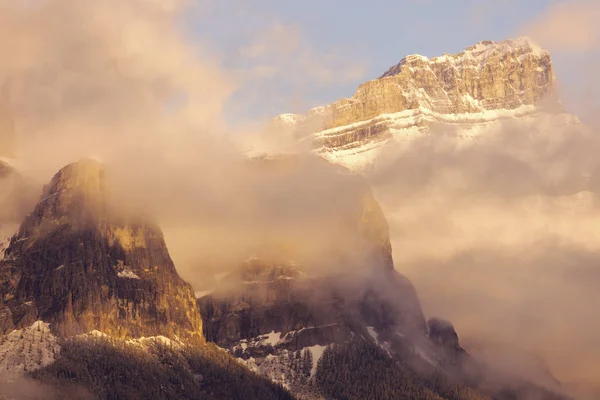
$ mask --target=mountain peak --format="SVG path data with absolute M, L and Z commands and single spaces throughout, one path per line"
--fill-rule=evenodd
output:
M 0 264 L 0 333 L 28 326 L 37 319 L 49 323 L 53 332 L 68 336 L 97 330 L 112 336 L 133 338 L 160 335 L 172 338 L 203 340 L 201 320 L 191 286 L 180 278 L 169 254 L 160 228 L 140 218 L 109 211 L 106 201 L 105 174 L 101 163 L 92 159 L 84 159 L 62 168 L 45 188 L 41 199 L 31 214 L 23 221 L 17 235 L 13 237 Z
M 414 67 L 420 63 L 449 64 L 457 68 L 464 67 L 477 67 L 481 69 L 489 62 L 496 58 L 510 57 L 521 58 L 529 55 L 537 59 L 549 58 L 551 53 L 537 45 L 534 41 L 527 37 L 521 37 L 498 42 L 487 40 L 481 41 L 459 53 L 453 54 L 446 54 L 431 58 L 422 55 L 416 54 L 406 56 L 397 64 L 392 67 L 382 75 L 379 79 L 393 76 L 402 72 L 402 67 L 406 65 Z
M 76 190 L 96 194 L 100 194 L 103 190 L 103 168 L 100 162 L 91 158 L 85 158 L 75 162 L 71 163 L 59 170 L 45 189 L 45 195 L 51 195 L 59 193 L 65 190 Z
M 570 126 L 578 123 L 575 117 L 567 113 L 556 95 L 555 76 L 550 54 L 526 36 L 498 42 L 488 40 L 479 42 L 456 54 L 446 54 L 431 58 L 420 55 L 408 55 L 380 77 L 363 83 L 351 97 L 341 99 L 329 105 L 313 109 L 303 116 L 284 115 L 273 120 L 303 139 L 310 132 L 314 151 L 329 161 L 343 165 L 355 171 L 368 169 L 385 162 L 382 150 L 385 143 L 402 142 L 430 134 L 441 129 L 450 133 L 459 133 L 461 139 L 471 140 L 485 132 L 497 132 L 500 120 L 518 119 L 532 123 L 541 117 L 542 122 L 557 126 Z

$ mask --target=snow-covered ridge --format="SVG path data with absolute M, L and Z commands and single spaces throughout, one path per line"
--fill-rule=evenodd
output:
M 513 109 L 484 110 L 474 113 L 452 114 L 445 114 L 437 113 L 423 107 L 412 109 L 390 114 L 381 114 L 374 118 L 356 123 L 324 130 L 316 133 L 315 138 L 332 137 L 342 134 L 349 130 L 358 129 L 380 122 L 389 121 L 399 122 L 402 121 L 400 126 L 395 126 L 395 128 L 406 128 L 410 126 L 425 122 L 438 122 L 448 124 L 464 124 L 483 123 L 502 119 L 506 119 L 516 117 L 521 117 L 534 114 L 536 111 L 536 107 L 531 105 L 526 105 Z
M 27 328 L 14 330 L 6 335 L 0 336 L 0 375 L 4 370 L 18 375 L 37 370 L 53 363 L 60 353 L 61 349 L 58 338 L 50 331 L 50 324 L 42 321 L 37 321 Z M 132 338 L 123 342 L 128 345 L 146 348 L 154 343 L 161 343 L 168 346 L 182 346 L 183 342 L 177 339 L 173 340 L 163 336 Z M 94 330 L 87 333 L 76 336 L 75 339 L 88 339 L 92 338 L 109 339 L 110 335 Z
M 549 55 L 550 53 L 536 44 L 529 37 L 522 37 L 499 42 L 491 41 L 482 41 L 468 48 L 464 51 L 456 54 L 445 54 L 441 56 L 430 58 L 422 55 L 416 54 L 406 56 L 396 65 L 392 67 L 379 78 L 384 78 L 396 75 L 401 71 L 401 67 L 414 61 L 420 61 L 428 63 L 449 63 L 461 65 L 471 65 L 484 66 L 488 59 L 493 56 L 498 54 L 505 55 L 513 53 L 523 53 L 523 55 L 532 55 L 537 58 L 541 58 Z
M 293 124 L 299 122 L 302 118 L 302 116 L 298 114 L 288 113 L 284 113 L 286 114 L 281 114 L 275 117 L 274 120 L 289 124 Z
M 453 114 L 441 116 L 430 114 L 413 114 L 404 112 L 379 116 L 372 125 L 365 124 L 363 129 L 371 126 L 386 125 L 389 135 L 381 139 L 373 138 L 368 140 L 358 141 L 334 148 L 321 147 L 315 150 L 319 155 L 329 161 L 346 167 L 354 171 L 363 171 L 381 164 L 385 164 L 401 151 L 408 149 L 408 145 L 414 140 L 439 135 L 456 141 L 457 146 L 472 146 L 483 140 L 492 140 L 503 133 L 506 128 L 505 123 L 517 124 L 519 130 L 535 134 L 553 129 L 567 131 L 580 124 L 579 118 L 567 113 L 552 114 L 533 111 L 527 106 L 514 110 L 503 110 L 489 111 L 482 113 L 486 118 L 474 118 L 469 120 L 469 114 Z M 326 140 L 360 128 L 345 126 L 317 133 L 318 140 Z M 432 130 L 427 124 L 440 124 L 439 131 Z M 443 117 L 450 117 L 454 122 L 444 121 Z M 488 118 L 495 114 L 497 118 Z

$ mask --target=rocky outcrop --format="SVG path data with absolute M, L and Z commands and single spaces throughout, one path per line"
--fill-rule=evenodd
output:
M 498 43 L 490 41 L 481 42 L 459 54 L 442 56 L 430 59 L 417 55 L 405 57 L 378 79 L 362 84 L 352 98 L 340 100 L 325 108 L 327 117 L 325 130 L 371 119 L 382 114 L 388 114 L 423 108 L 439 114 L 453 114 L 476 113 L 487 110 L 508 109 L 516 109 L 525 105 L 536 105 L 542 97 L 553 91 L 555 76 L 549 53 L 540 49 L 525 39 L 517 39 Z
M 440 125 L 458 128 L 465 137 L 471 137 L 498 121 L 509 118 L 522 118 L 535 115 L 544 108 L 563 115 L 564 111 L 553 95 L 555 90 L 555 76 L 550 54 L 525 37 L 501 42 L 483 41 L 457 54 L 447 54 L 432 59 L 419 55 L 411 55 L 404 58 L 380 77 L 362 84 L 353 96 L 310 111 L 306 116 L 288 114 L 276 118 L 277 126 L 286 125 L 301 136 L 313 132 L 314 150 L 328 160 L 359 170 L 373 162 L 378 149 L 387 141 L 421 136 L 430 133 Z M 572 118 L 567 116 L 557 119 L 557 123 L 568 123 Z
M 321 220 L 318 229 L 332 233 L 332 237 L 318 236 L 325 242 L 320 245 L 319 259 L 309 258 L 298 260 L 294 256 L 303 256 L 296 243 L 296 248 L 285 247 L 274 248 L 273 243 L 264 243 L 262 247 L 256 249 L 255 255 L 238 265 L 227 268 L 230 272 L 213 292 L 199 300 L 204 320 L 204 331 L 207 339 L 230 349 L 241 340 L 250 340 L 260 335 L 275 331 L 282 336 L 277 346 L 295 350 L 314 345 L 322 345 L 343 340 L 353 332 L 368 325 L 381 330 L 394 330 L 425 335 L 426 325 L 416 292 L 410 282 L 394 269 L 388 225 L 381 208 L 363 179 L 341 168 L 317 159 L 319 168 L 316 172 L 324 181 L 329 173 L 340 174 L 337 179 L 344 182 L 338 193 L 327 193 L 328 202 L 339 205 Z M 265 175 L 283 169 L 291 170 L 316 167 L 312 164 L 304 165 L 293 158 L 284 157 L 276 160 L 255 160 Z
M 294 261 L 285 247 L 274 251 L 268 244 L 238 266 L 230 266 L 217 287 L 209 294 L 204 294 L 198 301 L 203 319 L 205 337 L 227 350 L 257 372 L 285 385 L 302 399 L 322 399 L 315 376 L 320 358 L 327 347 L 333 344 L 343 344 L 357 339 L 373 343 L 385 350 L 384 354 L 406 361 L 417 359 L 428 366 L 446 356 L 445 343 L 436 343 L 427 336 L 428 328 L 416 291 L 408 279 L 394 269 L 387 222 L 378 204 L 366 184 L 360 191 L 343 191 L 338 195 L 347 197 L 351 192 L 354 206 L 344 208 L 349 213 L 340 213 L 332 223 L 341 225 L 347 233 L 351 232 L 368 245 L 357 248 L 338 246 L 337 237 L 332 237 L 326 247 L 332 251 L 322 255 L 327 261 L 315 260 L 316 266 Z M 355 174 L 347 176 L 362 182 Z M 340 168 L 328 164 L 329 170 Z M 334 197 L 329 200 L 335 203 L 338 199 Z M 358 240 L 349 243 L 362 243 Z
M 285 260 L 271 261 L 254 257 L 247 260 L 242 267 L 225 278 L 227 290 L 218 290 L 199 299 L 198 303 L 203 317 L 204 331 L 207 340 L 215 342 L 257 372 L 289 388 L 300 399 L 322 399 L 315 378 L 319 360 L 327 346 L 338 343 L 345 343 L 360 336 L 365 340 L 373 340 L 371 334 L 375 332 L 382 338 L 379 344 L 391 351 L 410 351 L 414 337 L 426 341 L 426 324 L 415 290 L 408 280 L 393 269 L 376 270 L 367 275 L 352 276 L 352 271 L 342 274 L 320 276 L 306 268 Z
M 429 334 L 430 339 L 435 343 L 446 347 L 460 349 L 458 337 L 453 326 L 450 322 L 446 321 L 436 318 L 432 318 L 427 321 L 427 323 Z
M 18 232 L 12 239 L 0 264 L 0 286 L 2 298 L 0 309 L 0 332 L 29 326 L 36 320 L 48 322 L 54 333 L 67 336 L 97 330 L 116 337 L 164 336 L 174 338 L 202 340 L 202 325 L 191 287 L 179 277 L 169 254 L 160 228 L 146 220 L 120 214 L 107 201 L 105 176 L 100 164 L 92 160 L 84 160 L 67 166 L 58 172 L 44 189 L 42 197 L 32 213 L 23 221 Z
M 256 258 L 248 260 L 239 271 L 228 276 L 228 289 L 211 293 L 198 300 L 204 320 L 204 332 L 207 339 L 232 350 L 242 340 L 249 340 L 271 332 L 278 334 L 278 339 L 272 346 L 279 349 L 300 350 L 306 347 L 341 342 L 347 339 L 357 330 L 364 331 L 367 325 L 375 327 L 380 331 L 396 331 L 408 334 L 424 334 L 425 322 L 415 290 L 408 280 L 394 270 L 374 272 L 371 276 L 330 275 L 326 276 L 309 275 L 302 268 L 281 262 L 274 263 Z M 260 268 L 262 278 L 244 279 L 244 270 Z

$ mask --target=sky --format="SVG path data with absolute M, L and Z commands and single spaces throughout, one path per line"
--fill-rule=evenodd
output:
M 186 16 L 186 22 L 192 34 L 200 45 L 211 50 L 225 67 L 245 82 L 229 99 L 226 116 L 233 123 L 270 117 L 286 112 L 299 112 L 352 95 L 360 83 L 376 78 L 406 55 L 419 54 L 432 57 L 446 53 L 456 53 L 482 40 L 502 40 L 527 34 L 529 26 L 536 20 L 552 12 L 552 7 L 573 3 L 585 3 L 588 8 L 595 6 L 593 1 L 509 0 L 492 1 L 474 0 L 407 0 L 403 1 L 375 0 L 368 2 L 353 0 L 307 0 L 300 2 L 273 0 L 254 0 L 250 2 L 235 0 L 223 0 L 208 5 L 204 4 Z M 579 66 L 593 58 L 598 59 L 598 53 L 556 47 L 551 49 L 559 82 L 565 82 L 570 88 L 583 86 L 577 79 Z M 576 99 L 581 97 L 580 93 L 570 95 Z

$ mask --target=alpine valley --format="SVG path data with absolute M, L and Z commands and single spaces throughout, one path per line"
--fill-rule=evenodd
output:
M 432 58 L 407 56 L 377 79 L 362 84 L 353 96 L 309 111 L 306 115 L 284 114 L 273 119 L 270 129 L 312 146 L 313 154 L 273 154 L 248 157 L 247 170 L 276 181 L 310 172 L 342 182 L 346 190 L 335 193 L 326 185 L 308 182 L 304 190 L 316 197 L 327 195 L 337 209 L 322 218 L 318 246 L 288 237 L 257 244 L 246 256 L 225 267 L 210 286 L 194 288 L 179 276 L 161 229 L 152 216 L 115 206 L 109 189 L 113 178 L 100 162 L 85 158 L 62 168 L 43 189 L 39 200 L 17 226 L 5 224 L 0 232 L 0 398 L 167 399 L 306 399 L 555 400 L 571 398 L 542 360 L 524 360 L 520 365 L 532 364 L 527 373 L 501 368 L 486 362 L 485 352 L 475 346 L 466 351 L 452 323 L 439 316 L 425 316 L 417 290 L 394 261 L 386 210 L 376 198 L 378 180 L 396 161 L 395 155 L 417 140 L 436 140 L 440 132 L 450 130 L 456 147 L 470 147 L 492 140 L 507 123 L 528 130 L 586 128 L 565 110 L 555 95 L 555 77 L 549 53 L 523 38 L 501 42 L 483 41 L 458 54 Z M 9 187 L 25 186 L 9 156 L 0 160 L 0 179 Z M 544 182 L 544 191 L 556 187 Z

